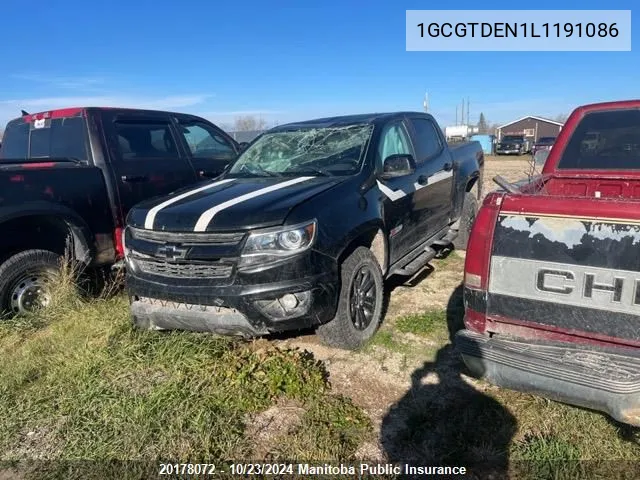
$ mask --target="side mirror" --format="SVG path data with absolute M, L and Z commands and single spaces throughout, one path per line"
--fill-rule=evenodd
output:
M 405 176 L 415 173 L 416 168 L 416 164 L 412 155 L 406 154 L 393 154 L 384 159 L 383 166 L 383 170 L 380 176 L 383 179 L 387 179 Z
M 238 148 L 239 152 L 243 152 L 249 146 L 249 142 L 241 142 L 238 144 Z

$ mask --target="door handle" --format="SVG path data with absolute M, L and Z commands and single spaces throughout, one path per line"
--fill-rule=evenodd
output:
M 140 182 L 147 181 L 149 177 L 142 175 L 124 175 L 120 177 L 123 182 Z
M 452 163 L 447 162 L 447 163 L 444 164 L 443 169 L 445 171 L 451 171 L 453 167 Z
M 427 185 L 429 176 L 424 175 L 420 175 L 417 180 L 417 183 L 422 186 Z

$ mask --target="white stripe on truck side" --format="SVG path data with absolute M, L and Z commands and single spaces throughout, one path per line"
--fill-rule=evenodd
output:
M 221 211 L 243 202 L 271 192 L 315 178 L 316 177 L 300 177 L 287 181 L 283 182 L 245 194 L 222 203 L 211 208 L 202 213 L 195 225 L 194 232 L 204 232 L 215 215 Z
M 145 219 L 144 228 L 147 229 L 153 229 L 154 220 L 159 211 L 183 199 L 208 189 L 233 181 L 235 179 L 227 179 L 215 182 L 214 182 L 198 188 L 183 193 L 175 197 L 173 197 L 157 205 L 149 210 Z

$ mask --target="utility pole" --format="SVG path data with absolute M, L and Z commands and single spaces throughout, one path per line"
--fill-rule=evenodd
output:
M 429 106 L 428 101 L 428 93 L 425 93 L 425 96 L 423 104 L 424 109 L 425 113 L 428 113 Z
M 465 103 L 463 98 L 462 102 L 461 119 L 461 125 L 464 124 L 465 120 L 465 116 L 464 112 L 465 108 Z
M 468 96 L 467 101 L 467 125 L 470 125 L 470 101 Z

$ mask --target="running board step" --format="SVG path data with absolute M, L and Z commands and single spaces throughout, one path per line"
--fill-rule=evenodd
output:
M 437 252 L 430 247 L 426 247 L 424 252 L 423 252 L 412 260 L 409 263 L 402 267 L 395 268 L 392 272 L 392 274 L 406 276 L 413 276 L 430 261 L 436 256 Z
M 443 246 L 447 246 L 451 244 L 455 239 L 458 235 L 459 231 L 451 229 L 447 233 L 443 238 L 432 243 L 435 245 Z

